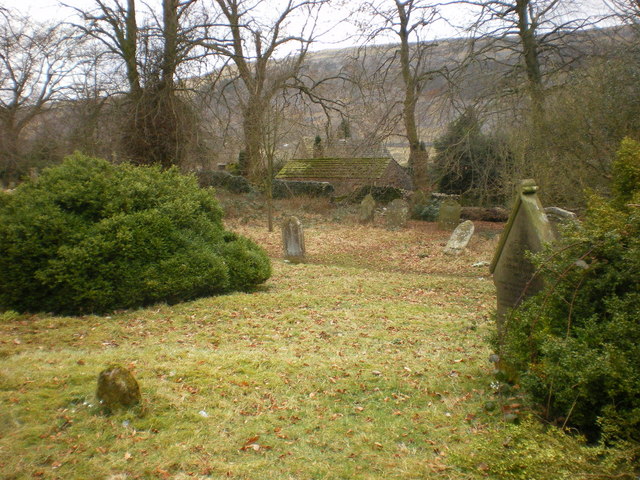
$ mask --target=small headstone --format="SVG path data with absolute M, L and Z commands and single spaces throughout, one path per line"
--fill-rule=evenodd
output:
M 460 222 L 461 208 L 460 204 L 452 198 L 446 198 L 440 206 L 438 218 L 438 228 L 442 230 L 454 230 Z
M 113 410 L 119 407 L 131 407 L 141 402 L 141 396 L 139 386 L 132 374 L 126 368 L 116 365 L 112 365 L 100 373 L 98 377 L 96 396 L 99 402 L 110 410 Z
M 401 199 L 396 199 L 391 202 L 387 208 L 386 218 L 386 222 L 387 228 L 392 229 L 404 228 L 407 224 L 409 209 L 407 202 Z
M 443 252 L 448 255 L 458 255 L 462 253 L 467 246 L 474 232 L 474 226 L 473 221 L 467 220 L 456 227 L 451 236 Z
M 359 218 L 359 222 L 362 224 L 373 223 L 374 217 L 376 203 L 374 199 L 371 194 L 367 194 L 362 201 L 360 205 Z
M 526 298 L 538 292 L 542 287 L 542 281 L 540 277 L 535 275 L 535 268 L 526 257 L 526 252 L 539 252 L 545 243 L 551 243 L 555 238 L 551 225 L 536 193 L 538 188 L 533 180 L 523 180 L 515 203 L 503 232 L 497 249 L 490 267 L 497 293 L 497 309 L 498 333 L 501 334 L 504 320 L 509 311 L 517 306 Z
M 282 236 L 284 252 L 284 259 L 294 263 L 304 262 L 305 258 L 305 245 L 303 228 L 301 223 L 298 218 L 291 216 L 282 224 Z

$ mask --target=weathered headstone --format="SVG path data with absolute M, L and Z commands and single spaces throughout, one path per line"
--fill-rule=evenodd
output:
M 374 218 L 376 203 L 374 199 L 371 194 L 367 194 L 362 201 L 360 205 L 359 217 L 359 221 L 361 224 L 372 223 Z
M 452 198 L 446 198 L 440 206 L 438 218 L 438 228 L 444 230 L 454 230 L 460 222 L 461 208 L 460 204 Z
M 406 225 L 408 219 L 409 209 L 407 202 L 401 199 L 396 199 L 391 202 L 387 208 L 386 218 L 386 222 L 387 228 L 392 229 L 404 228 Z
M 542 287 L 542 279 L 535 275 L 535 268 L 526 257 L 526 252 L 537 252 L 541 250 L 544 244 L 552 242 L 555 238 L 552 228 L 536 193 L 538 188 L 532 179 L 521 181 L 520 189 L 508 221 L 502 234 L 490 268 L 497 291 L 497 308 L 498 334 L 502 333 L 504 319 L 510 310 L 520 304 L 522 300 L 538 292 Z
M 448 255 L 458 255 L 462 253 L 467 246 L 474 232 L 474 226 L 473 221 L 467 220 L 456 227 L 451 236 L 443 252 Z
M 105 407 L 111 410 L 121 407 L 131 407 L 137 405 L 141 400 L 141 396 L 139 386 L 132 374 L 125 368 L 117 365 L 113 365 L 99 373 L 98 378 L 96 396 L 99 402 Z
M 301 223 L 297 217 L 293 216 L 285 220 L 282 226 L 282 237 L 284 252 L 284 259 L 294 263 L 305 262 L 305 245 L 303 228 Z

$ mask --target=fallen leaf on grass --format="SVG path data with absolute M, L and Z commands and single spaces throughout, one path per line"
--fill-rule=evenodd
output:
M 256 435 L 251 437 L 245 441 L 244 446 L 246 446 L 254 443 L 258 441 L 256 440 L 259 440 L 259 435 Z
M 251 450 L 255 451 L 266 450 L 271 450 L 272 448 L 271 446 L 263 445 L 256 443 L 259 439 L 258 434 L 248 439 L 240 449 L 242 451 L 246 451 Z
M 440 463 L 430 463 L 426 465 L 428 466 L 428 468 L 433 472 L 437 473 L 438 472 L 442 472 L 451 468 L 447 466 Z

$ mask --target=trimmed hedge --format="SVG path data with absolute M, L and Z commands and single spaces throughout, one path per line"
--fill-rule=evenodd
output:
M 45 170 L 36 181 L 22 184 L 13 193 L 0 195 L 0 307 L 22 311 L 47 311 L 72 314 L 108 312 L 114 309 L 135 307 L 160 301 L 175 302 L 231 290 L 249 288 L 267 280 L 271 273 L 270 263 L 264 251 L 251 241 L 224 230 L 221 219 L 222 212 L 211 192 L 199 188 L 195 178 L 181 175 L 176 169 L 162 171 L 156 167 L 136 167 L 129 165 L 113 165 L 104 160 L 86 157 L 77 153 L 65 159 L 61 166 Z
M 241 176 L 235 175 L 225 171 L 219 170 L 214 170 L 212 171 L 201 171 L 196 174 L 201 187 L 211 187 L 222 188 L 234 193 L 249 193 L 253 191 L 251 185 L 247 179 Z

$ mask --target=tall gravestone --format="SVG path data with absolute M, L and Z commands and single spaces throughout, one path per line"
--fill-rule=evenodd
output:
M 438 228 L 442 230 L 454 230 L 460 222 L 461 206 L 457 201 L 451 198 L 447 198 L 441 203 L 438 218 Z
M 386 221 L 387 228 L 392 229 L 404 228 L 406 226 L 409 214 L 409 208 L 407 202 L 401 199 L 396 199 L 391 202 L 387 208 Z
M 535 267 L 526 257 L 526 252 L 539 252 L 545 243 L 551 243 L 555 238 L 551 225 L 545 213 L 537 194 L 538 188 L 533 180 L 522 180 L 515 203 L 499 242 L 497 249 L 490 267 L 497 293 L 497 309 L 498 333 L 502 334 L 504 320 L 509 311 L 517 306 L 526 298 L 538 292 L 542 287 L 542 281 L 540 277 L 535 275 Z
M 292 216 L 285 220 L 282 226 L 282 237 L 285 260 L 295 263 L 305 262 L 305 245 L 303 228 L 301 223 L 298 218 Z
M 372 223 L 374 219 L 375 209 L 376 203 L 374 199 L 371 194 L 367 194 L 362 201 L 360 205 L 359 216 L 359 222 L 362 224 Z

